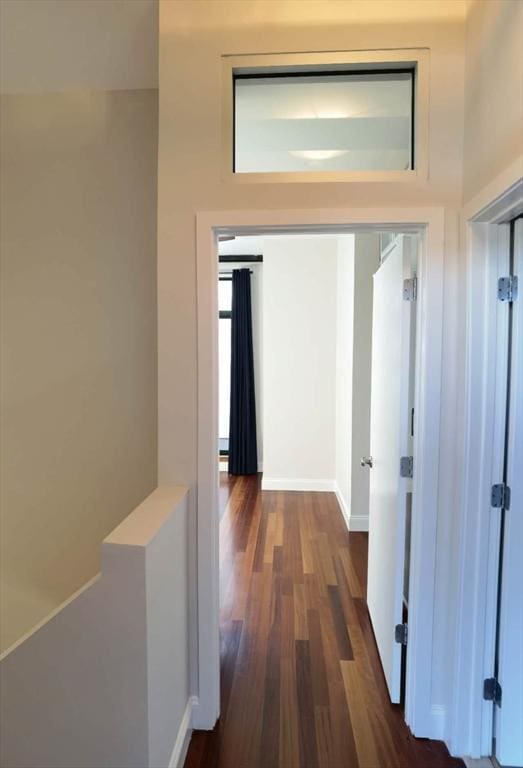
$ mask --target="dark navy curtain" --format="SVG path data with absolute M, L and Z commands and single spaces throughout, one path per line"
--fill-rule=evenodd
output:
M 233 270 L 232 277 L 231 357 L 230 416 L 229 449 L 229 473 L 235 475 L 257 474 L 257 444 L 252 322 L 250 269 Z

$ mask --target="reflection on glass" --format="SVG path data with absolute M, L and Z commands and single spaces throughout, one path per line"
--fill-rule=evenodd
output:
M 235 128 L 234 167 L 235 173 L 270 172 L 371 170 L 408 170 L 413 168 L 412 104 L 413 71 L 391 72 L 369 74 L 347 73 L 303 75 L 286 75 L 266 77 L 238 76 L 234 80 L 235 98 Z

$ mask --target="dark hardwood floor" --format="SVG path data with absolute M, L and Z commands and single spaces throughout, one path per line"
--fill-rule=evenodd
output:
M 221 474 L 220 500 L 225 509 L 220 525 L 221 597 L 221 718 L 213 732 L 194 731 L 184 768 L 445 768 L 464 764 L 451 757 L 442 742 L 414 739 L 405 725 L 400 707 L 390 704 L 365 602 L 367 549 L 367 534 L 348 533 L 333 493 L 261 492 L 257 477 L 230 478 Z

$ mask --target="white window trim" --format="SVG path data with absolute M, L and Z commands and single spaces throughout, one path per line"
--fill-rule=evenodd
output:
M 427 179 L 429 174 L 429 49 L 414 49 L 368 50 L 354 51 L 245 55 L 222 55 L 222 180 L 233 184 L 272 183 L 363 182 L 413 182 Z M 414 170 L 374 171 L 318 171 L 233 173 L 234 150 L 233 125 L 234 120 L 233 73 L 261 72 L 270 70 L 284 73 L 302 68 L 308 71 L 348 67 L 352 65 L 365 69 L 391 67 L 414 67 L 415 110 L 414 121 Z

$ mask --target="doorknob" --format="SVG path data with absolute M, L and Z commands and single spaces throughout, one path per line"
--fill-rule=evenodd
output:
M 372 457 L 362 457 L 360 462 L 362 467 L 368 466 L 370 468 L 374 467 L 373 466 L 373 461 Z

